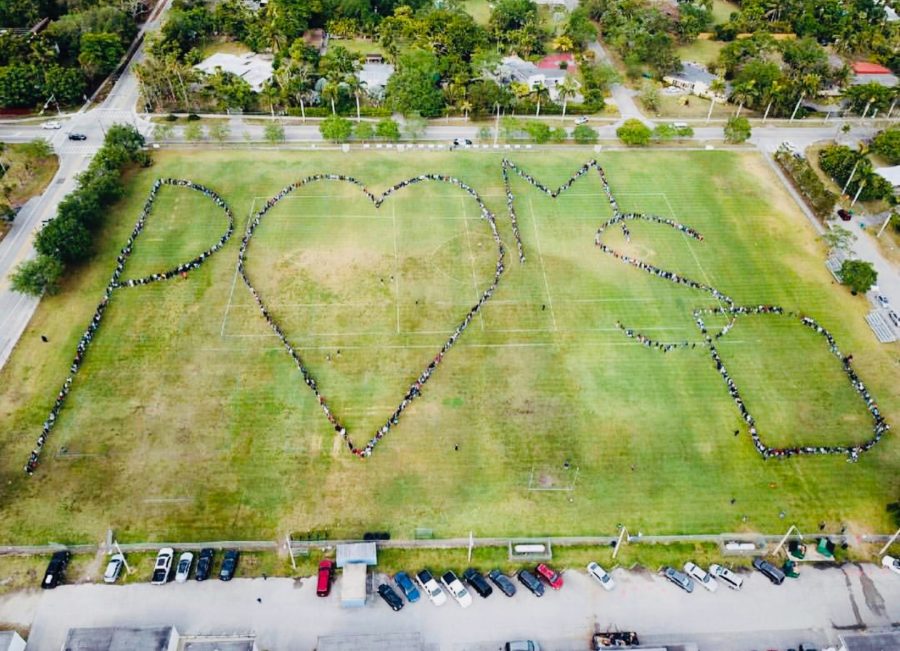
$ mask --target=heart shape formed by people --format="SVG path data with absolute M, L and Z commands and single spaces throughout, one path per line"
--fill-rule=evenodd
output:
M 326 418 L 342 437 L 353 454 L 361 458 L 368 457 L 376 446 L 399 421 L 402 414 L 413 401 L 421 395 L 422 389 L 443 360 L 444 356 L 460 338 L 462 334 L 492 296 L 498 285 L 505 268 L 505 248 L 497 230 L 495 216 L 486 206 L 474 188 L 454 177 L 435 174 L 423 174 L 395 184 L 380 194 L 371 193 L 363 182 L 351 176 L 334 174 L 318 174 L 306 177 L 285 187 L 276 195 L 267 201 L 251 220 L 244 235 L 238 258 L 238 271 L 253 297 L 261 313 L 293 359 L 307 387 L 312 391 Z M 261 294 L 255 287 L 249 276 L 246 266 L 248 249 L 257 228 L 266 214 L 283 199 L 300 188 L 316 182 L 338 182 L 355 186 L 372 202 L 376 209 L 380 208 L 386 199 L 401 189 L 420 183 L 431 182 L 452 185 L 466 192 L 478 205 L 482 217 L 487 223 L 497 248 L 497 259 L 492 282 L 480 295 L 477 301 L 464 316 L 435 355 L 411 384 L 395 409 L 367 443 L 360 447 L 354 444 L 346 428 L 328 404 L 313 374 L 280 323 L 273 317 Z

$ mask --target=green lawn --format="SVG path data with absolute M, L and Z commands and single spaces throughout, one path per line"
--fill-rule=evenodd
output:
M 492 9 L 493 3 L 488 0 L 464 0 L 463 5 L 462 5 L 466 12 L 470 14 L 474 18 L 476 22 L 482 25 L 487 25 L 490 15 Z
M 498 154 L 254 151 L 157 152 L 155 166 L 134 173 L 122 202 L 111 212 L 94 262 L 71 278 L 61 294 L 44 299 L 0 379 L 0 486 L 0 542 L 97 541 L 113 526 L 119 540 L 263 539 L 316 529 L 338 537 L 385 529 L 401 539 L 426 526 L 439 536 L 614 534 L 617 522 L 647 534 L 812 528 L 821 520 L 882 532 L 891 527 L 884 506 L 900 491 L 900 450 L 892 434 L 854 465 L 839 457 L 764 462 L 755 451 L 707 354 L 699 349 L 660 354 L 624 337 L 614 326 L 617 320 L 664 340 L 699 340 L 690 310 L 710 304 L 708 295 L 672 285 L 605 256 L 592 245 L 595 229 L 610 213 L 593 172 L 554 201 L 514 177 L 513 189 L 528 261 L 518 263 L 505 207 Z M 356 175 L 375 190 L 426 171 L 453 174 L 475 187 L 496 213 L 509 252 L 501 286 L 394 430 L 365 462 L 351 456 L 327 423 L 288 355 L 271 334 L 234 268 L 247 216 L 291 180 L 326 171 Z M 432 183 L 403 189 L 377 210 L 354 189 L 323 181 L 297 191 L 267 214 L 250 245 L 247 270 L 357 442 L 365 443 L 491 278 L 497 250 L 473 200 L 455 188 Z M 668 229 L 636 223 L 629 244 L 615 228 L 606 235 L 610 245 L 719 288 L 741 303 L 773 302 L 816 317 L 832 331 L 892 423 L 900 421 L 897 347 L 879 347 L 863 322 L 867 304 L 831 283 L 812 230 L 756 153 L 627 151 L 601 154 L 621 208 L 676 217 L 703 232 L 704 242 L 688 241 Z M 744 316 L 718 347 L 769 444 L 846 443 L 872 435 L 864 410 L 819 337 L 785 318 Z M 152 181 L 161 176 L 186 177 L 214 188 L 230 202 L 239 220 L 234 238 L 190 278 L 117 291 L 33 478 L 20 471 Z M 221 213 L 193 192 L 165 186 L 129 263 L 127 277 L 167 268 L 205 248 L 225 229 Z M 558 185 L 593 154 L 584 151 L 509 152 L 520 165 L 549 185 Z M 568 486 L 578 472 L 575 491 L 528 491 L 529 483 Z
M 731 14 L 739 11 L 740 7 L 736 4 L 727 0 L 713 0 L 713 7 L 712 11 L 715 24 L 723 24 L 727 22 Z
M 676 53 L 682 61 L 689 61 L 698 62 L 705 65 L 707 69 L 714 73 L 716 71 L 719 54 L 727 43 L 720 41 L 698 39 L 687 45 L 680 46 L 676 49 Z

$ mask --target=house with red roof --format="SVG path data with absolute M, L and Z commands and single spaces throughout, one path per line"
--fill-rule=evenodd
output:
M 851 64 L 851 69 L 854 74 L 850 84 L 855 85 L 859 85 L 871 83 L 875 83 L 887 87 L 896 87 L 900 81 L 897 76 L 892 73 L 890 69 L 875 63 L 863 61 L 856 61 Z
M 577 66 L 575 59 L 572 53 L 557 53 L 548 55 L 536 63 L 537 68 L 544 70 L 558 70 L 563 69 L 572 74 L 576 74 Z

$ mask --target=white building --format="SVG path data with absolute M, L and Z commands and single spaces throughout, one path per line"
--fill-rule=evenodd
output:
M 359 80 L 365 85 L 365 89 L 368 94 L 375 99 L 383 99 L 386 86 L 389 79 L 394 74 L 394 66 L 390 64 L 380 63 L 367 63 L 362 64 L 357 76 Z
M 685 62 L 679 72 L 663 76 L 663 81 L 667 84 L 684 90 L 697 96 L 724 102 L 727 98 L 727 89 L 723 92 L 714 93 L 711 89 L 712 84 L 718 77 L 711 73 L 701 64 L 693 62 Z
M 0 631 L 0 651 L 24 651 L 26 644 L 24 640 L 20 637 L 16 631 Z
M 576 87 L 580 88 L 581 84 L 574 75 L 569 73 L 569 69 L 555 68 L 542 68 L 535 64 L 524 60 L 517 56 L 507 56 L 502 59 L 496 76 L 499 83 L 506 85 L 516 82 L 526 85 L 530 90 L 540 84 L 548 89 L 550 98 L 555 102 L 559 101 L 559 94 L 558 87 L 567 77 L 574 81 Z M 581 96 L 577 94 L 569 100 L 575 102 L 582 101 Z
M 251 87 L 254 92 L 260 92 L 264 85 L 273 75 L 273 60 L 271 55 L 249 53 L 238 55 L 223 53 L 216 53 L 193 67 L 207 74 L 214 74 L 217 69 L 235 74 L 245 80 Z

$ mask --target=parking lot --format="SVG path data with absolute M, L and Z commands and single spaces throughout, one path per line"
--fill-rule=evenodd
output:
M 451 600 L 439 608 L 424 599 L 396 613 L 374 594 L 362 609 L 340 609 L 340 575 L 329 598 L 315 597 L 316 579 L 236 579 L 226 583 L 215 580 L 158 586 L 146 584 L 116 585 L 65 585 L 50 591 L 31 590 L 0 597 L 0 621 L 31 627 L 30 651 L 58 651 L 69 627 L 174 625 L 183 634 L 256 634 L 260 650 L 315 649 L 318 636 L 399 632 L 420 633 L 430 650 L 467 651 L 497 649 L 504 640 L 533 638 L 550 651 L 587 650 L 590 633 L 612 627 L 639 632 L 644 640 L 655 642 L 697 642 L 701 649 L 744 651 L 752 649 L 785 649 L 804 641 L 820 645 L 838 640 L 836 628 L 889 626 L 900 619 L 900 577 L 875 565 L 847 565 L 840 568 L 803 568 L 801 577 L 776 588 L 758 573 L 744 575 L 744 588 L 739 592 L 721 589 L 715 594 L 699 589 L 688 595 L 654 573 L 614 570 L 616 589 L 607 593 L 583 571 L 566 571 L 562 591 L 549 590 L 540 600 L 522 588 L 510 599 L 496 591 L 487 599 L 476 596 L 472 606 L 464 610 Z

